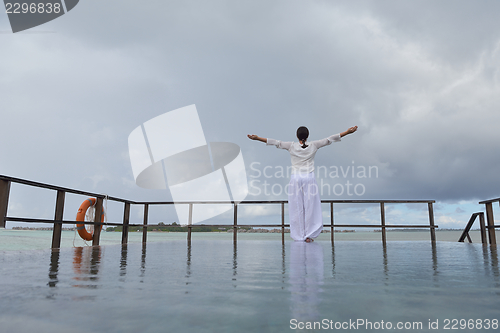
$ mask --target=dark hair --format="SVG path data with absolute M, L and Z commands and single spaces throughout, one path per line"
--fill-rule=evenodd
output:
M 309 131 L 306 126 L 302 126 L 297 129 L 297 137 L 299 140 L 304 142 L 302 146 L 302 148 L 306 148 L 309 146 L 305 144 L 305 142 L 309 135 Z

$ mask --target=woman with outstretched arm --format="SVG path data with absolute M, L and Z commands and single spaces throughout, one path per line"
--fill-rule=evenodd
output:
M 313 141 L 306 144 L 309 134 L 307 127 L 302 126 L 297 129 L 297 136 L 298 142 L 286 142 L 269 138 L 263 138 L 256 135 L 248 135 L 248 138 L 266 143 L 266 145 L 273 145 L 278 148 L 288 150 L 291 156 L 292 172 L 288 190 L 288 201 L 290 225 L 290 234 L 292 238 L 297 241 L 302 241 L 311 242 L 321 233 L 323 226 L 321 204 L 318 186 L 314 174 L 314 158 L 318 149 L 331 144 L 333 142 L 341 141 L 341 138 L 349 134 L 356 132 L 357 126 L 351 127 L 346 131 L 328 137 L 321 140 Z

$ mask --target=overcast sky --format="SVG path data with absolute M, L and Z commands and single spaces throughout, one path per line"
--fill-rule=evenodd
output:
M 128 136 L 138 125 L 168 111 L 196 104 L 207 142 L 234 142 L 241 147 L 249 181 L 256 180 L 247 199 L 287 199 L 284 193 L 254 195 L 265 180 L 284 187 L 288 178 L 256 176 L 267 166 L 274 172 L 290 164 L 289 153 L 246 138 L 248 133 L 292 142 L 297 126 L 308 126 L 311 140 L 320 139 L 358 124 L 358 132 L 318 152 L 315 164 L 330 170 L 351 167 L 378 170 L 369 177 L 316 175 L 332 187 L 339 183 L 336 193 L 323 194 L 323 199 L 436 199 L 437 224 L 441 227 L 463 227 L 472 213 L 483 208 L 476 202 L 500 196 L 498 141 L 500 117 L 500 3 L 496 1 L 321 1 L 317 0 L 249 1 L 83 0 L 67 15 L 28 31 L 12 34 L 6 13 L 0 15 L 0 107 L 1 116 L 0 174 L 136 200 L 171 200 L 168 190 L 144 190 L 135 185 L 128 152 Z M 54 194 L 13 186 L 8 215 L 53 217 Z M 425 207 L 390 207 L 388 212 L 395 220 L 404 219 L 409 223 L 426 218 Z M 377 210 L 369 207 L 358 212 L 352 220 L 379 223 Z M 362 185 L 363 195 L 336 194 L 348 182 Z M 72 220 L 82 198 L 67 199 L 65 218 Z M 257 208 L 243 212 L 247 216 L 267 214 L 265 209 Z

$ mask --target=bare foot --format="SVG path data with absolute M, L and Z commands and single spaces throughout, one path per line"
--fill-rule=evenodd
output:
M 305 242 L 309 243 L 314 241 L 310 238 L 306 238 Z

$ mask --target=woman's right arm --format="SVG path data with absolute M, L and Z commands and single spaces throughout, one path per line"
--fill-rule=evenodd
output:
M 266 143 L 266 145 L 273 145 L 281 149 L 285 149 L 287 150 L 291 148 L 292 142 L 285 142 L 269 138 L 263 138 L 256 135 L 247 135 L 251 140 L 255 140 L 260 141 Z
M 247 135 L 251 140 L 255 140 L 260 141 L 266 143 L 267 143 L 267 138 L 263 138 L 256 135 Z

